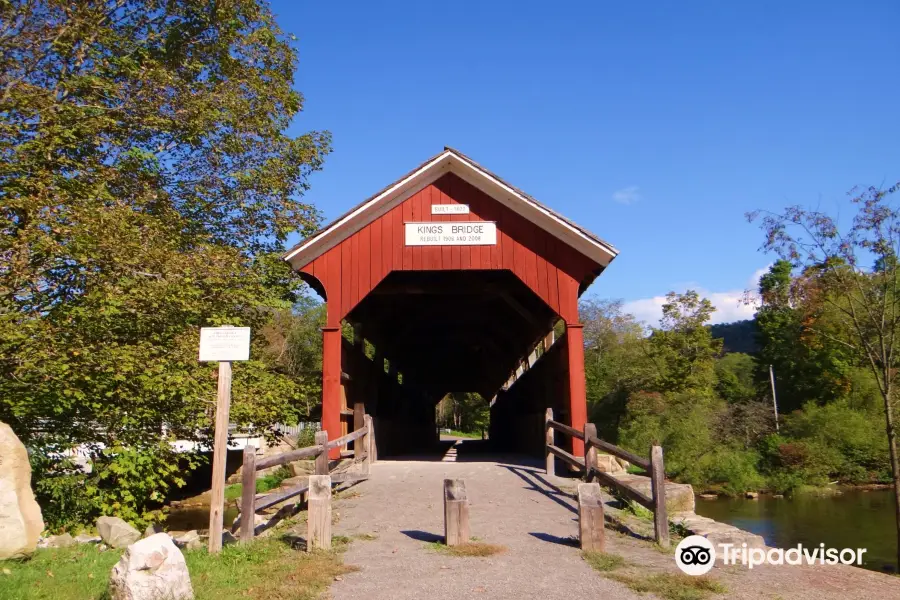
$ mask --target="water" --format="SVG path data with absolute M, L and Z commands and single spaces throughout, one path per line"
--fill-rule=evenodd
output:
M 864 565 L 867 569 L 897 573 L 897 540 L 892 489 L 866 491 L 846 488 L 841 495 L 826 496 L 799 494 L 789 499 L 762 495 L 756 500 L 740 498 L 709 500 L 697 498 L 696 505 L 697 514 L 761 535 L 769 546 L 782 548 L 795 547 L 799 543 L 810 548 L 824 542 L 826 547 L 843 548 L 865 548 Z
M 209 518 L 210 506 L 204 506 L 188 507 L 171 509 L 166 519 L 165 525 L 167 530 L 172 531 L 208 530 L 209 526 Z M 223 515 L 223 523 L 226 530 L 230 529 L 232 523 L 237 516 L 239 512 L 238 508 L 229 503 L 225 507 Z

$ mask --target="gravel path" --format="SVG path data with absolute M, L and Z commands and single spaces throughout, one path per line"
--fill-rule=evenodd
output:
M 467 598 L 523 599 L 574 596 L 620 600 L 644 597 L 590 569 L 571 542 L 577 533 L 576 508 L 567 490 L 575 484 L 571 480 L 547 479 L 539 465 L 514 457 L 493 457 L 488 461 L 468 462 L 462 451 L 458 460 L 454 452 L 445 460 L 382 461 L 373 466 L 371 478 L 344 493 L 334 506 L 339 518 L 334 533 L 355 538 L 345 556 L 345 562 L 361 569 L 332 584 L 331 593 L 335 599 L 395 600 L 429 598 L 448 600 Z M 749 571 L 745 568 L 717 566 L 711 574 L 728 588 L 727 598 L 803 599 L 820 600 L 831 598 L 900 598 L 900 579 L 849 567 L 763 567 Z M 506 546 L 506 552 L 489 558 L 461 558 L 449 556 L 428 547 L 428 542 L 443 538 L 442 481 L 446 478 L 464 478 L 470 501 L 471 534 L 481 541 Z M 607 530 L 607 551 L 622 555 L 631 565 L 640 565 L 640 573 L 677 572 L 672 555 L 659 551 L 647 542 Z M 367 534 L 378 536 L 373 540 L 362 539 Z

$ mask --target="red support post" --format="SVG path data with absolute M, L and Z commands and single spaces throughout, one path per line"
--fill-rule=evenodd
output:
M 570 426 L 582 432 L 587 421 L 586 390 L 584 358 L 583 323 L 566 323 L 566 331 L 568 358 L 570 414 Z M 581 440 L 573 438 L 572 443 L 574 456 L 584 456 L 584 444 Z
M 322 429 L 327 432 L 330 439 L 338 439 L 341 435 L 341 328 L 337 326 L 322 327 L 323 342 Z M 336 459 L 340 457 L 340 448 L 333 448 L 329 453 L 329 458 Z

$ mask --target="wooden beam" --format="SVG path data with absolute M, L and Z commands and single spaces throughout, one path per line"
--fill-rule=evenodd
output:
M 317 549 L 329 550 L 331 546 L 331 523 L 332 519 L 331 498 L 331 477 L 327 475 L 310 475 L 309 482 L 308 514 L 306 549 L 308 553 Z
M 655 537 L 658 544 L 664 548 L 669 547 L 669 527 L 667 515 L 665 477 L 662 447 L 653 445 L 651 449 L 650 461 L 651 465 L 651 489 L 654 506 L 654 521 Z
M 604 552 L 605 548 L 604 511 L 600 487 L 598 483 L 579 483 L 577 489 L 579 524 L 579 532 L 580 546 L 583 551 Z
M 468 542 L 470 538 L 469 519 L 469 508 L 465 483 L 463 479 L 444 479 L 444 513 L 445 521 L 444 525 L 445 541 L 446 546 L 454 546 Z
M 256 448 L 248 445 L 243 450 L 241 515 L 244 516 L 240 529 L 240 543 L 247 543 L 253 540 L 254 534 L 256 506 L 255 504 L 256 492 Z
M 547 425 L 553 420 L 553 412 L 552 408 L 547 408 L 545 414 L 545 455 L 546 465 L 545 470 L 546 474 L 551 476 L 555 475 L 555 459 L 550 449 L 554 446 L 554 432 L 553 428 Z

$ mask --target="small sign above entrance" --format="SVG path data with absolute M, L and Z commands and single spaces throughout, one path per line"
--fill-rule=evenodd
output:
M 405 223 L 405 245 L 412 246 L 457 245 L 463 246 L 470 245 L 496 245 L 496 226 L 494 222 L 477 221 L 475 222 L 439 222 Z
M 463 204 L 440 204 L 431 206 L 431 215 L 457 214 L 469 214 L 470 210 L 469 205 Z

